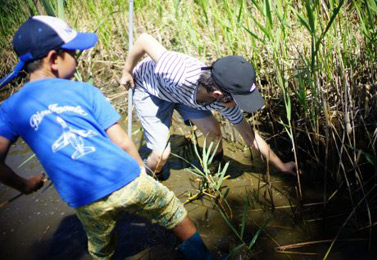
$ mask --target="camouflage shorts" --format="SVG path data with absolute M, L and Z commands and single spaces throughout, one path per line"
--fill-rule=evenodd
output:
M 156 223 L 170 230 L 183 221 L 187 214 L 187 212 L 182 204 L 172 191 L 160 183 L 144 173 L 134 180 L 134 181 L 108 196 L 100 200 L 77 209 L 76 213 L 82 224 L 87 234 L 88 240 L 88 249 L 93 259 L 110 259 L 114 253 L 116 241 L 116 236 L 113 231 L 115 227 L 120 212 L 124 211 L 142 216 L 148 219 L 153 223 Z

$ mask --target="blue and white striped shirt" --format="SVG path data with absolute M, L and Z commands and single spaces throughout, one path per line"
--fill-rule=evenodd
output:
M 137 65 L 133 72 L 134 79 L 136 87 L 144 88 L 148 93 L 168 102 L 180 103 L 199 110 L 217 110 L 233 124 L 237 124 L 241 122 L 243 118 L 240 108 L 237 105 L 233 107 L 226 107 L 216 101 L 209 104 L 198 104 L 196 100 L 196 93 L 198 85 L 198 80 L 202 72 L 200 68 L 206 66 L 197 59 L 181 53 L 166 51 L 160 58 L 156 64 L 151 58 L 147 58 Z

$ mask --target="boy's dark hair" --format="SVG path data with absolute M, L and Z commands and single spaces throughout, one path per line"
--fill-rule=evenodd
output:
M 209 71 L 202 71 L 202 72 L 198 81 L 207 91 L 209 93 L 210 93 L 216 90 L 220 90 L 223 94 L 223 96 L 217 100 L 218 102 L 223 103 L 228 103 L 234 100 L 233 99 L 231 95 L 231 94 L 219 88 L 216 84 Z
M 40 68 L 42 64 L 42 59 L 39 59 L 32 61 L 25 64 L 25 67 L 24 67 L 27 73 L 32 73 Z

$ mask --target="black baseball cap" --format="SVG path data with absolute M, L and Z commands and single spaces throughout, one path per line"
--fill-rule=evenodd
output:
M 98 39 L 97 35 L 94 33 L 86 33 L 78 32 L 71 28 L 62 20 L 58 18 L 50 16 L 33 16 L 28 19 L 18 30 L 15 34 L 12 43 L 14 49 L 20 60 L 12 72 L 4 78 L 0 80 L 0 88 L 8 83 L 17 76 L 18 72 L 22 69 L 25 63 L 45 57 L 51 50 L 63 49 L 70 50 L 83 50 L 88 49 L 94 46 Z
M 241 56 L 226 56 L 215 61 L 211 67 L 211 73 L 214 80 L 220 89 L 230 93 L 237 104 L 241 109 L 247 112 L 253 112 L 263 107 L 265 103 L 255 84 L 256 82 L 256 73 L 252 64 Z

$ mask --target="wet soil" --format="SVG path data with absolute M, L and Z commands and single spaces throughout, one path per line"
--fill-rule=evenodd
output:
M 311 260 L 322 259 L 336 233 L 348 214 L 345 207 L 328 208 L 325 215 L 334 217 L 323 218 L 325 212 L 322 203 L 322 185 L 317 178 L 303 174 L 303 206 L 297 202 L 296 178 L 285 176 L 271 169 L 271 181 L 269 186 L 265 181 L 266 165 L 257 155 L 251 155 L 249 149 L 240 149 L 224 141 L 225 160 L 231 162 L 227 173 L 232 177 L 223 182 L 224 189 L 229 188 L 227 200 L 231 206 L 233 216 L 231 223 L 236 230 L 241 230 L 242 219 L 245 218 L 244 240 L 248 245 L 253 237 L 269 218 L 269 221 L 251 249 L 241 248 L 231 259 L 243 260 L 250 259 L 295 259 Z M 30 195 L 17 197 L 19 192 L 0 184 L 0 203 L 5 202 L 0 209 L 0 259 L 25 260 L 58 259 L 85 260 L 90 258 L 87 252 L 86 235 L 73 211 L 59 198 L 52 185 L 48 182 L 41 190 Z M 124 214 L 118 224 L 118 242 L 115 259 L 126 259 L 130 260 L 181 259 L 175 248 L 179 242 L 172 233 L 150 223 L 135 215 Z M 217 256 L 225 255 L 241 244 L 208 196 L 186 204 L 186 208 L 210 250 Z M 328 259 L 350 260 L 359 259 L 375 259 L 375 253 L 368 251 L 368 245 L 365 234 L 358 232 L 346 232 L 347 236 L 341 236 L 335 245 Z M 172 175 L 163 183 L 168 187 L 184 202 L 193 194 L 197 193 L 199 181 L 185 169 L 188 165 L 172 155 L 168 162 Z M 7 163 L 20 175 L 26 177 L 43 171 L 38 161 L 23 141 L 19 140 L 12 148 L 7 158 Z M 179 122 L 174 122 L 171 136 L 172 152 L 180 155 L 192 162 L 196 160 L 187 137 L 188 129 Z M 135 118 L 133 139 L 140 150 L 141 154 L 145 154 L 144 143 L 138 122 Z M 277 252 L 276 247 L 310 241 L 320 241 L 319 243 Z M 339 208 L 345 209 L 343 214 L 339 214 Z M 333 205 L 342 202 L 335 200 Z M 15 197 L 13 201 L 6 203 Z

